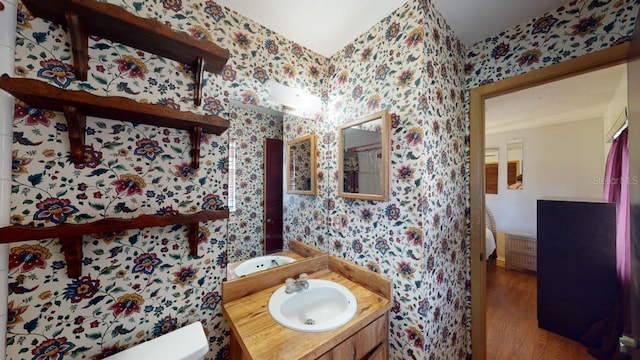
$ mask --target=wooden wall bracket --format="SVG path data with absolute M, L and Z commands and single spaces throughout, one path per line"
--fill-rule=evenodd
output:
M 86 82 L 88 74 L 88 34 L 84 25 L 78 14 L 71 11 L 66 11 L 65 16 L 66 22 L 70 32 L 72 52 L 74 59 L 74 69 L 77 79 Z
M 75 165 L 83 164 L 85 159 L 84 156 L 85 143 L 86 125 L 86 117 L 76 106 L 64 105 L 63 108 L 68 127 L 68 133 L 70 144 L 70 153 L 71 159 Z
M 189 226 L 188 233 L 188 240 L 190 248 L 190 255 L 194 258 L 198 258 L 198 246 L 199 238 L 198 240 L 199 227 L 199 223 L 195 222 L 197 223 L 191 223 L 187 225 Z
M 67 266 L 67 274 L 69 278 L 79 278 L 81 275 L 82 269 L 83 251 L 82 247 L 83 243 L 82 235 L 74 235 L 76 236 L 63 237 L 59 238 L 60 242 Z
M 201 143 L 202 127 L 196 125 L 191 131 L 191 150 L 192 162 L 191 167 L 195 170 L 199 170 L 200 149 Z
M 69 277 L 76 278 L 81 275 L 82 257 L 83 257 L 82 246 L 84 234 L 106 233 L 122 230 L 181 224 L 188 224 L 188 242 L 190 246 L 190 253 L 193 257 L 197 257 L 199 223 L 205 221 L 212 221 L 229 218 L 229 210 L 202 210 L 196 213 L 161 216 L 162 215 L 142 215 L 135 218 L 125 219 L 108 218 L 85 224 L 73 224 L 65 223 L 60 225 L 47 227 L 39 227 L 20 225 L 13 225 L 0 228 L 0 243 L 10 243 L 31 240 L 37 240 L 53 238 L 59 238 L 65 257 Z

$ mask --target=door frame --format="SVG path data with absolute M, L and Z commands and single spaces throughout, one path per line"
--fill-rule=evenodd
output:
M 603 50 L 492 83 L 471 89 L 469 95 L 470 106 L 469 110 L 470 130 L 470 190 L 471 242 L 471 326 L 472 358 L 478 360 L 485 360 L 487 355 L 486 336 L 486 277 L 485 244 L 485 215 L 483 210 L 485 206 L 484 189 L 485 189 L 484 172 L 485 122 L 485 100 L 497 96 L 581 74 L 608 67 L 626 62 L 629 49 L 629 42 Z

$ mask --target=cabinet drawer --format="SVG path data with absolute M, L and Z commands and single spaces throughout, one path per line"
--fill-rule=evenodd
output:
M 388 351 L 388 336 L 389 328 L 388 313 L 377 319 L 355 334 L 318 358 L 320 360 L 359 360 L 364 358 L 371 359 L 377 359 L 386 358 Z M 369 353 L 375 349 L 372 354 Z M 375 355 L 375 357 L 370 356 Z

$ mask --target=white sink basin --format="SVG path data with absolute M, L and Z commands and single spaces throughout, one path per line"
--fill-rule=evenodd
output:
M 236 266 L 235 272 L 237 277 L 248 275 L 257 272 L 262 271 L 279 266 L 291 263 L 296 259 L 286 256 L 266 255 L 268 256 L 262 256 L 244 261 Z
M 281 287 L 272 294 L 268 305 L 269 313 L 276 322 L 287 328 L 303 332 L 321 332 L 336 329 L 350 321 L 355 315 L 357 308 L 357 301 L 352 292 L 345 287 L 332 281 L 317 279 L 308 279 L 309 285 L 308 289 L 302 290 L 289 294 L 285 293 L 285 286 Z

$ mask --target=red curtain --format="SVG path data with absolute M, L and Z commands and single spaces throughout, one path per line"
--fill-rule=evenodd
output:
M 589 353 L 598 359 L 626 359 L 625 355 L 618 353 L 618 340 L 624 330 L 629 330 L 630 308 L 630 278 L 631 274 L 630 261 L 630 217 L 629 186 L 630 182 L 629 173 L 628 142 L 628 130 L 625 129 L 614 141 L 608 154 L 605 171 L 603 200 L 616 203 L 616 250 L 618 285 L 618 299 L 609 316 L 593 325 L 583 337 L 582 342 L 589 347 Z

